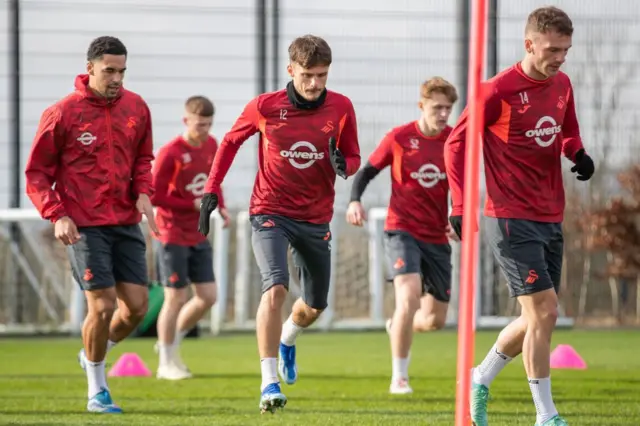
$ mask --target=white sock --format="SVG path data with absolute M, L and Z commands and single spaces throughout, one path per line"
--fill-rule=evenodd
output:
M 109 389 L 106 382 L 105 369 L 105 361 L 97 362 L 92 362 L 86 359 L 86 370 L 88 382 L 88 399 L 93 397 L 104 389 Z
M 554 404 L 551 392 L 551 386 L 550 377 L 537 379 L 528 378 L 529 384 L 533 398 L 537 414 L 537 419 L 536 423 L 541 425 L 558 414 Z
M 404 379 L 408 381 L 408 377 L 409 358 L 399 358 L 393 357 L 392 362 L 392 380 Z
M 292 316 L 290 316 L 285 322 L 282 327 L 281 342 L 288 346 L 292 346 L 296 344 L 295 343 L 297 336 L 305 329 L 298 325 L 292 320 Z
M 480 365 L 473 370 L 473 375 L 472 380 L 474 383 L 483 385 L 489 387 L 492 382 L 499 373 L 512 359 L 512 358 L 498 351 L 496 343 L 494 345 Z
M 262 376 L 261 391 L 270 384 L 275 383 L 280 383 L 277 374 L 277 358 L 261 358 L 261 372 Z
M 176 331 L 175 337 L 174 340 L 174 344 L 175 346 L 179 346 L 190 330 L 185 330 L 181 331 Z
M 167 344 L 162 342 L 158 342 L 159 365 L 163 366 L 168 364 L 173 358 L 175 348 L 175 344 Z
M 111 340 L 108 340 L 107 344 L 106 353 L 109 353 L 111 349 L 117 345 L 118 343 Z

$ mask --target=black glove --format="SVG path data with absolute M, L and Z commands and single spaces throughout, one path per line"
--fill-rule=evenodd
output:
M 215 209 L 218 205 L 218 195 L 211 193 L 205 193 L 201 201 L 200 210 L 200 214 L 199 221 L 198 230 L 203 236 L 207 236 L 209 232 L 210 228 L 210 216 Z
M 573 173 L 577 173 L 577 180 L 586 181 L 590 179 L 594 173 L 595 169 L 594 163 L 590 156 L 586 153 L 583 148 L 576 153 L 575 158 L 575 165 L 569 170 Z
M 454 231 L 458 236 L 458 238 L 462 239 L 462 226 L 463 220 L 462 216 L 450 216 L 449 219 L 451 226 Z
M 346 170 L 346 161 L 344 157 L 340 151 L 336 147 L 337 142 L 334 136 L 329 139 L 329 149 L 330 159 L 331 163 L 336 175 L 340 176 L 344 179 L 347 179 Z

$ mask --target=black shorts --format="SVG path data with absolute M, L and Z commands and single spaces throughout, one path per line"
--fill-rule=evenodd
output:
M 553 288 L 557 293 L 560 285 L 563 257 L 563 238 L 562 225 L 558 223 L 547 223 L 518 219 L 501 219 L 487 217 L 487 232 L 492 249 L 509 286 L 511 296 L 516 297 L 539 292 Z
M 159 278 L 162 283 L 165 287 L 176 288 L 184 288 L 190 284 L 209 283 L 213 283 L 215 280 L 213 268 L 213 250 L 208 240 L 193 246 L 183 246 L 171 244 L 160 244 L 156 253 L 158 266 Z
M 262 278 L 262 292 L 266 291 L 275 285 L 284 285 L 288 290 L 289 278 L 287 255 L 288 246 L 291 245 L 294 262 L 297 269 L 302 288 L 302 300 L 310 307 L 321 310 L 326 308 L 329 288 L 331 269 L 331 234 L 329 224 L 315 224 L 297 221 L 286 217 L 275 215 L 252 215 L 250 219 L 252 227 L 252 244 L 254 253 Z
M 75 244 L 67 246 L 67 250 L 74 278 L 81 288 L 88 291 L 113 287 L 117 283 L 128 283 L 148 286 L 148 280 L 146 256 L 146 242 L 139 225 L 126 225 L 124 226 L 113 226 L 83 227 L 78 229 L 82 239 Z
M 451 256 L 451 247 L 448 243 L 442 244 L 429 243 L 418 240 L 405 231 L 386 231 L 384 241 L 385 251 L 389 269 L 393 278 L 399 275 L 418 273 L 422 276 L 424 294 L 431 294 L 437 301 L 448 303 L 450 299 L 452 273 Z

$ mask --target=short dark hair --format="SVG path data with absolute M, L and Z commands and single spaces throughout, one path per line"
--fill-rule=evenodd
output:
M 304 68 L 312 68 L 316 66 L 329 66 L 332 62 L 332 51 L 328 44 L 323 38 L 312 35 L 305 35 L 295 39 L 290 45 L 288 50 L 290 62 L 298 64 Z
M 565 11 L 553 6 L 548 6 L 536 9 L 529 14 L 525 30 L 525 35 L 534 32 L 544 34 L 550 32 L 556 32 L 562 35 L 568 36 L 572 36 L 574 30 L 571 20 Z
M 121 55 L 127 56 L 128 52 L 125 46 L 118 38 L 110 36 L 102 36 L 93 40 L 90 45 L 87 52 L 87 61 L 93 61 L 101 59 L 105 54 L 116 55 L 120 56 Z
M 185 103 L 185 110 L 189 113 L 197 115 L 201 117 L 212 117 L 215 113 L 215 108 L 212 102 L 207 98 L 203 96 L 191 96 Z

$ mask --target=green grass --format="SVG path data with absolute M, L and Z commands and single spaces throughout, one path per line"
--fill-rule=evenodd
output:
M 284 386 L 283 390 L 289 399 L 288 407 L 274 415 L 260 415 L 258 409 L 260 371 L 255 342 L 252 334 L 187 340 L 183 347 L 183 358 L 198 377 L 182 382 L 159 382 L 154 377 L 109 379 L 112 393 L 125 412 L 122 416 L 85 413 L 86 387 L 85 375 L 76 362 L 79 339 L 24 339 L 0 340 L 0 424 L 59 425 L 117 424 L 128 425 L 400 425 L 452 425 L 454 421 L 457 334 L 448 332 L 417 335 L 412 351 L 411 382 L 415 394 L 408 397 L 388 395 L 390 360 L 387 336 L 383 333 L 359 333 L 305 334 L 298 340 L 299 380 L 295 386 Z M 588 371 L 553 370 L 553 387 L 557 407 L 571 425 L 640 425 L 640 339 L 637 331 L 612 332 L 560 331 L 554 336 L 554 344 L 567 343 L 573 345 L 589 364 Z M 491 425 L 534 425 L 535 413 L 522 364 L 519 358 L 510 364 L 493 384 L 490 411 Z M 138 352 L 154 372 L 158 362 L 152 348 L 154 340 L 132 339 L 114 348 L 107 361 L 113 363 L 122 352 Z M 481 359 L 496 337 L 496 332 L 483 332 L 476 335 L 477 360 Z

